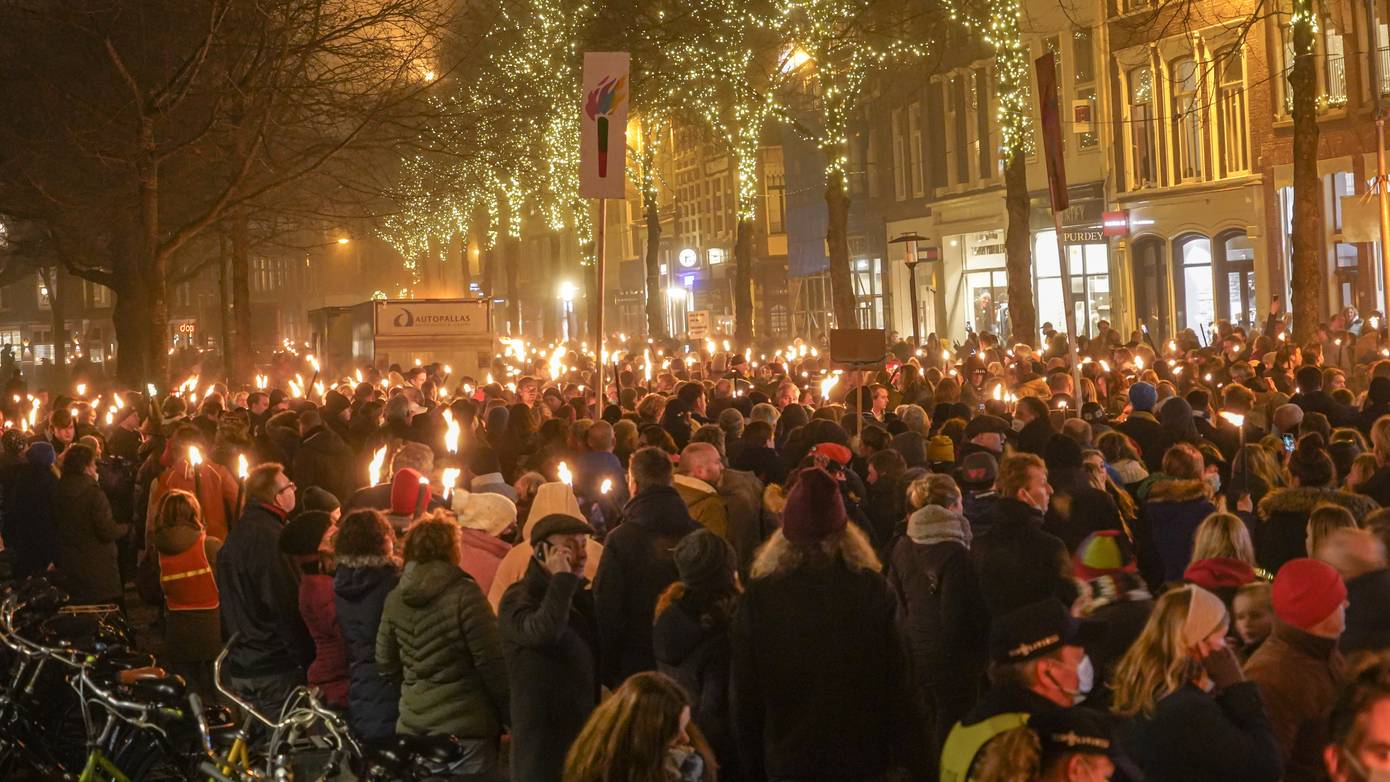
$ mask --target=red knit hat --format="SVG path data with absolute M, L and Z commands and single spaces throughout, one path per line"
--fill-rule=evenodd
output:
M 1336 570 L 1322 561 L 1308 558 L 1289 560 L 1279 569 L 1272 587 L 1272 605 L 1276 617 L 1285 623 L 1302 630 L 1308 630 L 1329 617 L 1346 602 L 1347 592 L 1344 582 Z
M 798 544 L 814 544 L 846 527 L 847 516 L 840 490 L 839 482 L 823 468 L 805 468 L 800 471 L 795 485 L 789 494 L 783 511 L 782 530 L 784 536 L 788 541 Z
M 420 472 L 412 468 L 403 468 L 397 472 L 392 481 L 390 515 L 413 517 L 427 508 L 430 496 L 430 489 Z

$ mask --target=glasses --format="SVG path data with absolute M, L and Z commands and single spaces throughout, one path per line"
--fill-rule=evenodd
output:
M 293 490 L 297 488 L 296 483 L 290 482 L 283 486 L 277 491 L 277 495 L 283 493 L 288 490 Z

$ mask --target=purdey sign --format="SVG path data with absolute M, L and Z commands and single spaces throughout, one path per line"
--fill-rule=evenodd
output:
M 379 336 L 462 336 L 487 335 L 490 329 L 487 316 L 488 310 L 485 302 L 435 301 L 391 301 L 379 303 L 377 307 L 376 332 Z

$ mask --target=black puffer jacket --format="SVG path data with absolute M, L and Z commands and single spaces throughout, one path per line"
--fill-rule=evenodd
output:
M 658 671 L 671 677 L 685 689 L 692 702 L 692 718 L 715 751 L 721 780 L 741 780 L 729 712 L 729 671 L 731 652 L 730 617 L 702 608 L 694 597 L 686 593 L 684 585 L 675 583 L 662 596 L 658 604 L 653 636 Z
M 1044 513 L 1016 499 L 1000 498 L 996 504 L 988 532 L 975 538 L 971 545 L 971 554 L 984 602 L 991 616 L 998 616 L 1049 596 L 1056 596 L 1069 606 L 1077 594 L 1071 578 L 1071 563 L 1064 542 L 1042 529 Z
M 348 560 L 339 562 L 334 575 L 333 589 L 337 621 L 347 648 L 349 671 L 348 701 L 350 725 L 357 735 L 370 739 L 386 738 L 395 733 L 400 695 L 399 684 L 383 676 L 376 661 L 376 641 L 385 600 L 399 580 L 399 571 L 395 565 L 387 562 L 353 562 Z
M 1251 526 L 1252 537 L 1259 566 L 1270 573 L 1275 573 L 1288 560 L 1307 556 L 1307 525 L 1311 512 L 1316 505 L 1323 503 L 1335 504 L 1347 508 L 1357 520 L 1363 519 L 1379 507 L 1376 501 L 1367 496 L 1334 489 L 1291 487 L 1276 489 L 1268 493 L 1258 506 L 1258 520 Z
M 685 503 L 674 487 L 660 486 L 643 489 L 625 506 L 625 522 L 608 535 L 594 582 L 594 598 L 600 636 L 601 683 L 615 688 L 631 674 L 655 669 L 652 641 L 652 628 L 655 605 L 660 594 L 678 578 L 671 551 L 679 540 L 700 527 L 691 517 Z

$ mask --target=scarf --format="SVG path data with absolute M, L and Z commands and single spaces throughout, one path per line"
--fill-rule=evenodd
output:
M 1153 599 L 1138 574 L 1117 571 L 1090 579 L 1086 582 L 1089 590 L 1089 599 L 1088 613 L 1112 604 L 1126 602 L 1136 602 Z
M 944 507 L 928 505 L 912 513 L 908 520 L 907 527 L 907 535 L 914 543 L 925 545 L 946 542 L 957 542 L 969 549 L 973 537 L 968 520 Z

